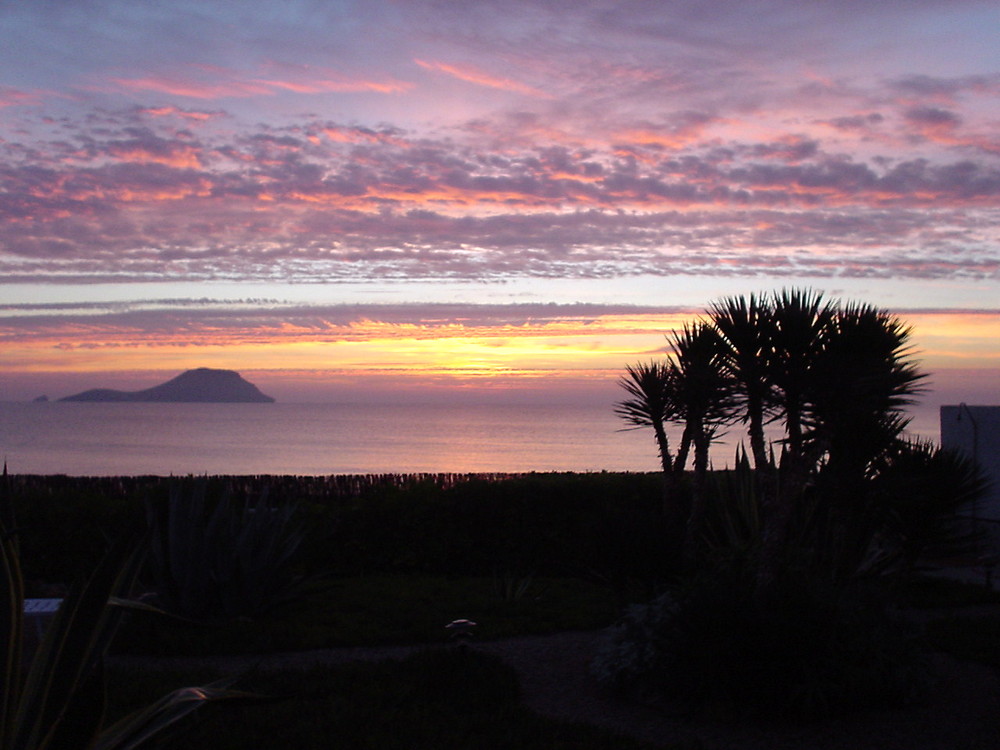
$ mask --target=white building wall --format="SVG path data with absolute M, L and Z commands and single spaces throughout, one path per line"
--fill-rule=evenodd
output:
M 975 508 L 967 509 L 976 518 L 1000 523 L 1000 406 L 971 406 L 964 404 L 950 405 L 940 407 L 941 443 L 942 448 L 958 450 L 975 459 L 991 481 L 991 486 L 986 497 L 981 500 Z

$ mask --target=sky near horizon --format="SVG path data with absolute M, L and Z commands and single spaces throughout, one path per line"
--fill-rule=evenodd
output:
M 237 369 L 280 400 L 449 397 L 469 393 L 501 399 L 589 398 L 613 382 L 626 364 L 663 353 L 664 335 L 721 297 L 796 286 L 888 308 L 913 326 L 913 340 L 939 401 L 1000 404 L 1000 4 L 976 0 L 909 0 L 899 2 L 747 0 L 429 2 L 425 0 L 140 3 L 110 0 L 36 0 L 0 6 L 0 401 L 63 395 L 95 386 L 143 388 L 197 365 Z

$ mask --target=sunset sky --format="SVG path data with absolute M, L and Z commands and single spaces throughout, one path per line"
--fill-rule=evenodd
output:
M 31 0 L 0 5 L 0 401 L 61 396 L 95 386 L 145 388 L 196 365 L 236 369 L 281 401 L 484 397 L 515 400 L 589 398 L 611 393 L 624 365 L 662 352 L 665 333 L 722 296 L 796 286 L 887 307 L 911 323 L 921 363 L 935 375 L 932 402 L 1000 403 L 1000 5 L 993 0 L 663 1 L 225 1 Z

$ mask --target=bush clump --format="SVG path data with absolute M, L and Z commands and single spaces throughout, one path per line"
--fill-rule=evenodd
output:
M 922 699 L 929 685 L 929 670 L 915 637 L 877 606 L 847 592 L 825 590 L 809 582 L 783 582 L 763 600 L 744 575 L 715 573 L 694 576 L 646 605 L 634 605 L 609 635 L 592 668 L 600 681 L 614 691 L 681 700 L 696 711 L 721 712 L 744 718 L 814 719 L 861 709 L 901 705 Z

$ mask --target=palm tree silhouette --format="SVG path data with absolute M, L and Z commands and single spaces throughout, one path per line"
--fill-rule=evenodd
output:
M 673 461 L 665 424 L 675 418 L 676 413 L 672 391 L 672 369 L 668 361 L 664 360 L 626 366 L 626 376 L 619 379 L 619 384 L 632 397 L 615 404 L 615 413 L 636 428 L 652 426 L 663 471 L 668 476 L 672 473 Z
M 708 311 L 709 317 L 721 340 L 722 350 L 721 364 L 736 384 L 736 391 L 742 401 L 742 421 L 748 425 L 748 436 L 755 467 L 759 472 L 769 464 L 764 432 L 767 416 L 774 403 L 774 390 L 767 367 L 771 357 L 773 321 L 770 308 L 762 297 L 752 294 L 748 297 L 738 296 L 724 298 L 711 304 Z
M 679 490 L 680 472 L 676 471 L 677 462 L 673 457 L 665 424 L 677 420 L 677 408 L 675 400 L 675 371 L 670 361 L 666 359 L 626 366 L 626 376 L 619 379 L 619 385 L 631 396 L 615 405 L 615 413 L 635 428 L 652 427 L 660 459 L 663 477 L 660 515 L 666 524 L 669 545 L 679 543 L 686 514 Z
M 776 578 L 795 509 L 811 480 L 821 477 L 842 503 L 863 502 L 877 461 L 898 448 L 908 421 L 902 411 L 922 390 L 923 375 L 911 358 L 910 329 L 890 313 L 866 304 L 841 305 L 824 300 L 822 292 L 791 289 L 764 296 L 728 297 L 710 304 L 706 319 L 685 326 L 669 338 L 671 354 L 665 361 L 629 366 L 621 384 L 632 397 L 616 405 L 616 412 L 634 426 L 653 426 L 668 489 L 677 486 L 692 446 L 695 452 L 691 505 L 686 521 L 685 548 L 698 532 L 704 511 L 704 489 L 710 445 L 724 426 L 741 419 L 747 426 L 761 506 L 762 526 L 757 583 L 765 591 Z M 784 431 L 780 464 L 769 456 L 763 427 L 773 420 L 782 420 Z M 671 421 L 684 426 L 676 456 L 671 455 L 665 425 Z
M 818 372 L 817 364 L 835 314 L 835 305 L 823 302 L 823 294 L 808 290 L 783 290 L 771 297 L 772 340 L 767 361 L 768 375 L 776 390 L 776 404 L 785 426 L 785 458 L 795 463 L 803 459 L 804 420 L 807 408 L 807 396 L 816 390 L 811 380 Z
M 874 462 L 896 446 L 909 420 L 903 416 L 903 409 L 915 402 L 915 398 L 924 391 L 923 382 L 926 377 L 911 358 L 912 350 L 909 344 L 911 329 L 887 312 L 866 304 L 850 304 L 837 311 L 827 330 L 807 398 L 806 422 L 812 432 L 812 439 L 827 456 L 825 471 L 836 477 L 838 482 L 856 487 L 867 477 Z
M 716 330 L 706 321 L 699 321 L 674 332 L 671 338 L 672 359 L 670 365 L 673 373 L 671 391 L 677 420 L 683 420 L 684 428 L 681 443 L 674 466 L 674 473 L 678 476 L 684 470 L 689 449 L 693 445 L 695 454 L 690 514 L 687 519 L 684 544 L 688 557 L 701 530 L 705 514 L 705 480 L 708 469 L 710 446 L 722 427 L 733 420 L 736 402 L 735 382 L 722 364 L 725 354 L 722 340 Z

